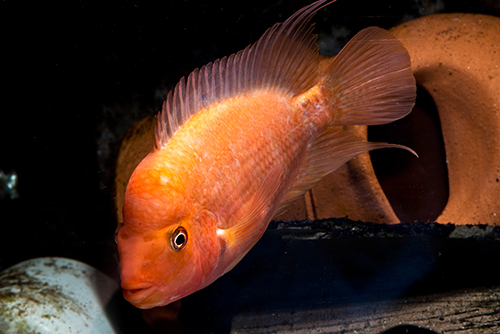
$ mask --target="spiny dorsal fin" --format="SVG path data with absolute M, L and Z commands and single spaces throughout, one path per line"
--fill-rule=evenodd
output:
M 174 133 L 194 114 L 225 99 L 258 90 L 275 90 L 293 96 L 297 95 L 305 91 L 317 83 L 318 49 L 316 43 L 316 36 L 312 34 L 313 26 L 310 21 L 316 12 L 335 0 L 320 0 L 298 11 L 282 24 L 276 24 L 267 30 L 261 38 L 254 44 L 237 53 L 213 62 L 193 71 L 186 80 L 184 76 L 173 90 L 168 95 L 158 116 L 155 138 L 155 150 L 163 147 Z

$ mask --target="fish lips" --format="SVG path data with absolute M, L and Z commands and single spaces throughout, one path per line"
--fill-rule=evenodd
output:
M 158 289 L 153 285 L 149 284 L 147 285 L 142 285 L 122 287 L 122 292 L 125 299 L 133 305 L 139 308 L 150 308 L 155 306 L 153 301 L 149 301 L 150 297 L 154 296 Z
M 131 286 L 126 288 L 122 287 L 122 291 L 124 298 L 134 306 L 141 309 L 149 309 L 155 307 L 163 306 L 175 301 L 185 296 L 184 294 L 178 295 L 170 295 L 166 298 L 158 286 L 149 284 L 150 285 L 145 285 Z

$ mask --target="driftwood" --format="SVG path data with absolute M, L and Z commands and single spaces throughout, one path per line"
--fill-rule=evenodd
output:
M 231 333 L 356 333 L 360 334 L 403 333 L 500 333 L 500 287 L 465 290 L 404 299 L 396 301 L 384 301 L 369 303 L 345 305 L 333 308 L 257 314 L 242 314 L 235 316 Z
M 307 309 L 273 310 L 260 313 L 253 308 L 252 312 L 236 314 L 233 319 L 230 333 L 334 333 L 381 334 L 412 333 L 416 334 L 433 333 L 500 333 L 500 286 L 471 288 L 391 299 L 376 296 L 370 301 L 344 303 L 340 300 L 337 305 Z M 381 225 L 339 220 L 335 221 L 326 220 L 313 222 L 274 222 L 271 227 L 285 240 L 323 240 L 332 238 L 339 242 L 343 239 L 354 239 L 367 241 L 371 239 L 384 240 L 398 239 L 410 236 L 424 240 L 447 240 L 452 242 L 441 249 L 440 254 L 446 257 L 445 253 L 450 252 L 451 257 L 440 265 L 457 269 L 456 264 L 460 262 L 455 256 L 463 256 L 463 277 L 451 275 L 455 283 L 467 277 L 482 276 L 497 276 L 494 269 L 477 269 L 487 267 L 490 260 L 492 267 L 496 267 L 496 254 L 500 238 L 500 228 L 491 226 L 462 226 L 418 223 L 393 225 Z M 455 253 L 458 248 L 464 249 L 464 253 L 460 254 Z M 465 252 L 474 253 L 474 249 L 478 254 L 466 256 Z M 436 282 L 436 279 L 430 279 L 429 283 Z M 475 263 L 470 262 L 477 256 Z M 444 270 L 439 276 L 449 271 Z M 430 291 L 427 287 L 422 291 Z

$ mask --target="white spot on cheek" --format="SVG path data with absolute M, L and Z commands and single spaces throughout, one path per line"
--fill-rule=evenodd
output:
M 223 236 L 226 232 L 226 230 L 222 229 L 217 229 L 217 232 L 216 232 L 218 236 Z

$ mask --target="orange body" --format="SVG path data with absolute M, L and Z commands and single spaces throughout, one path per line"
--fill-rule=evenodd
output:
M 335 60 L 323 76 L 317 78 L 317 52 L 312 43 L 309 20 L 327 1 L 319 1 L 298 12 L 282 25 L 277 25 L 268 31 L 258 43 L 237 54 L 196 71 L 169 96 L 159 119 L 156 148 L 138 166 L 131 177 L 126 192 L 123 209 L 123 221 L 117 236 L 120 259 L 122 286 L 125 298 L 137 307 L 146 308 L 168 304 L 206 286 L 235 266 L 262 235 L 273 215 L 313 186 L 324 176 L 354 156 L 371 149 L 398 145 L 364 142 L 336 125 L 384 123 L 405 116 L 411 109 L 415 96 L 415 86 L 408 55 L 400 43 L 383 30 L 375 28 L 360 34 Z M 277 64 L 265 65 L 270 47 L 273 54 L 279 50 L 277 63 L 287 68 L 280 68 Z M 361 68 L 378 64 L 381 68 L 359 74 Z M 364 41 L 361 52 L 356 44 Z M 282 52 L 301 48 L 306 51 Z

